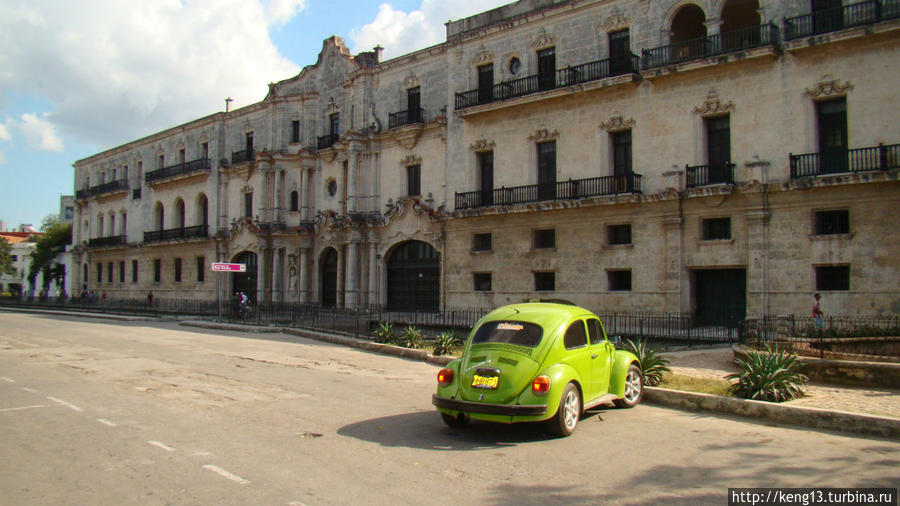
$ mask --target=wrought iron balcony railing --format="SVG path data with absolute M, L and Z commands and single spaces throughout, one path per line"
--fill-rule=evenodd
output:
M 872 0 L 826 9 L 818 10 L 808 14 L 784 19 L 784 39 L 788 40 L 828 33 L 852 27 L 866 25 L 889 19 L 900 17 L 900 1 L 896 0 L 881 1 Z
M 246 162 L 253 161 L 255 158 L 255 150 L 251 148 L 246 150 L 237 151 L 232 153 L 231 162 L 234 165 Z
M 643 70 L 734 52 L 777 44 L 778 38 L 778 29 L 773 23 L 767 24 L 729 31 L 716 35 L 712 35 L 679 42 L 651 49 L 643 49 L 641 60 Z
M 96 186 L 76 191 L 76 199 L 80 200 L 107 194 L 110 194 L 129 190 L 129 185 L 127 181 L 123 179 L 109 182 Z
M 76 200 L 83 200 L 87 199 L 91 197 L 92 193 L 90 188 L 85 188 L 81 190 L 77 190 L 75 194 L 76 198 Z
M 106 237 L 94 238 L 89 239 L 88 243 L 89 247 L 105 247 L 127 245 L 127 236 L 123 235 L 119 235 L 117 236 L 110 236 Z
M 716 165 L 685 166 L 686 184 L 686 188 L 691 188 L 710 185 L 721 184 L 734 184 L 734 170 L 735 164 L 731 163 Z
M 171 177 L 188 174 L 196 172 L 210 172 L 210 162 L 208 158 L 202 158 L 193 161 L 177 164 L 145 173 L 145 182 L 150 183 Z
M 417 108 L 419 109 L 401 111 L 389 114 L 389 127 L 390 129 L 410 124 L 424 123 L 424 108 Z
M 539 184 L 455 193 L 455 206 L 456 210 L 486 207 L 496 205 L 508 205 L 553 200 L 569 200 L 589 197 L 630 193 L 641 193 L 641 175 L 633 173 L 627 175 L 598 177 L 545 184 Z
M 489 103 L 592 81 L 615 76 L 637 72 L 640 67 L 640 59 L 635 55 L 631 53 L 629 57 L 600 60 L 557 70 L 553 73 L 540 75 L 533 75 L 509 81 L 498 83 L 489 88 L 472 90 L 455 93 L 455 106 L 457 110 L 477 105 Z
M 328 134 L 330 135 L 321 136 L 317 137 L 317 150 L 329 148 L 339 140 L 340 136 L 336 134 Z
M 900 144 L 886 145 L 882 144 L 877 146 L 825 153 L 789 154 L 791 179 L 834 174 L 896 169 L 900 167 Z
M 188 227 L 144 232 L 144 243 L 158 242 L 179 239 L 202 238 L 208 237 L 208 225 L 202 225 L 198 226 Z

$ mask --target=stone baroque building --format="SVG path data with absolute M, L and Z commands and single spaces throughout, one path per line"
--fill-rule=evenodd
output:
M 900 1 L 891 0 L 841 4 L 840 0 L 524 0 L 448 24 L 446 42 L 383 62 L 380 49 L 352 56 L 337 36 L 325 40 L 318 61 L 295 77 L 271 85 L 263 102 L 189 122 L 76 162 L 75 286 L 106 290 L 111 297 L 142 297 L 150 289 L 158 297 L 212 299 L 242 289 L 255 301 L 304 302 L 343 307 L 438 308 L 497 305 L 534 296 L 569 299 L 596 310 L 691 312 L 703 323 L 732 325 L 747 315 L 808 312 L 813 291 L 824 292 L 825 310 L 837 314 L 900 314 L 900 236 L 896 228 L 900 134 L 897 121 L 900 50 Z M 211 261 L 247 263 L 248 273 L 223 275 L 209 271 Z

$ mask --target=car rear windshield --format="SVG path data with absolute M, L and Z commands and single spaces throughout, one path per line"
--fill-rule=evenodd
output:
M 543 333 L 542 328 L 538 325 L 533 323 L 516 321 L 492 321 L 484 324 L 479 328 L 473 338 L 473 344 L 484 343 L 505 343 L 528 347 L 535 347 L 540 343 Z

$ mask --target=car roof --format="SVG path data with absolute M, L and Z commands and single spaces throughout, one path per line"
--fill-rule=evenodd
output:
M 496 309 L 485 315 L 484 320 L 512 320 L 534 322 L 546 329 L 552 328 L 564 320 L 579 316 L 595 316 L 591 311 L 575 305 L 547 302 L 527 302 L 504 306 Z

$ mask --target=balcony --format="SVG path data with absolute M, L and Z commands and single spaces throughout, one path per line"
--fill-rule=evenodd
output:
M 686 188 L 692 188 L 711 185 L 722 184 L 734 184 L 734 172 L 735 164 L 731 163 L 727 163 L 719 165 L 709 165 L 685 166 L 686 184 Z
M 805 37 L 834 32 L 847 28 L 872 24 L 881 21 L 900 17 L 900 4 L 897 0 L 879 1 L 872 0 L 814 12 L 810 14 L 784 19 L 784 39 L 787 41 Z
M 534 75 L 495 84 L 490 88 L 482 90 L 478 89 L 455 93 L 455 109 L 458 110 L 474 106 L 556 89 L 616 76 L 637 72 L 640 67 L 639 58 L 632 54 L 628 58 L 599 60 L 572 67 L 556 70 L 554 74 Z
M 719 34 L 679 42 L 664 46 L 642 51 L 641 63 L 644 70 L 740 51 L 763 47 L 776 45 L 778 40 L 778 29 L 774 24 L 770 23 L 726 32 Z
M 99 196 L 127 191 L 129 187 L 127 180 L 116 180 L 96 186 L 76 191 L 76 199 L 81 200 Z
M 828 153 L 789 154 L 791 179 L 793 179 L 826 175 L 895 169 L 900 167 L 900 144 L 886 145 L 882 144 L 878 146 L 853 149 Z
M 409 111 L 401 111 L 389 114 L 389 129 L 391 129 L 406 125 L 424 123 L 424 108 L 419 108 Z
M 210 162 L 208 158 L 203 158 L 187 162 L 185 162 L 145 173 L 145 182 L 152 183 L 165 179 L 201 172 L 210 172 Z
M 106 237 L 94 238 L 89 239 L 88 243 L 89 247 L 104 247 L 123 246 L 127 244 L 127 236 L 123 235 L 117 236 L 110 236 Z
M 641 193 L 641 175 L 632 173 L 627 175 L 598 177 L 545 184 L 539 184 L 488 190 L 480 190 L 455 194 L 455 208 L 459 210 L 486 207 L 496 205 L 506 205 L 557 200 L 568 200 L 599 196 L 622 194 L 634 194 Z
M 188 227 L 144 232 L 144 243 L 158 242 L 182 239 L 203 238 L 208 237 L 208 225 L 199 225 L 201 226 Z
M 336 134 L 331 134 L 323 136 L 317 137 L 317 144 L 316 149 L 320 150 L 332 147 L 335 143 L 339 140 L 340 136 Z
M 255 160 L 255 150 L 251 148 L 244 150 L 233 152 L 231 157 L 231 161 L 232 165 L 243 163 Z

